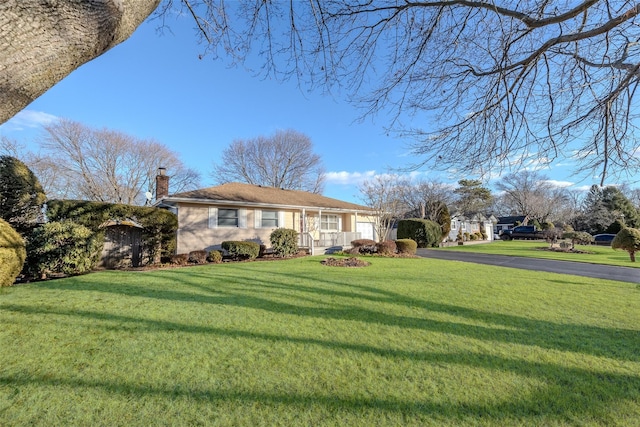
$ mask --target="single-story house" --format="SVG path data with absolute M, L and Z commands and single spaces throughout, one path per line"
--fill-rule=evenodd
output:
M 466 232 L 470 235 L 474 234 L 483 230 L 485 235 L 487 236 L 487 240 L 493 240 L 493 231 L 494 225 L 497 220 L 493 215 L 487 217 L 479 213 L 470 216 L 466 216 L 460 213 L 457 213 L 451 216 L 451 228 L 447 240 L 452 241 L 457 241 L 458 233 L 461 232 L 464 238 Z
M 155 206 L 172 210 L 178 216 L 177 253 L 187 253 L 194 250 L 206 250 L 219 249 L 222 242 L 230 240 L 251 241 L 270 247 L 270 235 L 276 228 L 289 228 L 299 232 L 300 239 L 299 246 L 309 248 L 349 246 L 351 241 L 362 238 L 378 240 L 375 234 L 375 216 L 373 211 L 368 207 L 307 192 L 240 183 L 229 183 L 221 185 L 169 195 L 157 192 Z M 165 175 L 158 188 L 168 192 Z

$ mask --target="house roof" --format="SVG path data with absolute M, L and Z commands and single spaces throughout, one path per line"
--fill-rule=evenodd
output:
M 222 185 L 174 194 L 162 198 L 156 205 L 174 205 L 181 202 L 188 203 L 219 204 L 254 206 L 264 206 L 306 208 L 323 208 L 337 210 L 362 211 L 371 212 L 372 208 L 299 190 L 291 190 L 240 183 L 227 183 Z
M 502 217 L 498 217 L 497 220 L 498 220 L 498 224 L 515 224 L 516 222 L 523 223 L 527 217 L 528 216 L 506 216 Z

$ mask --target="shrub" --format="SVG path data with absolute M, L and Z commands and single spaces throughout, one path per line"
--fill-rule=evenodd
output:
M 41 214 L 41 209 L 46 199 L 44 191 L 36 176 L 22 161 L 10 156 L 0 156 L 0 217 L 10 224 L 15 231 L 26 237 L 36 225 Z
M 75 275 L 90 272 L 98 261 L 103 245 L 103 235 L 92 232 L 89 228 L 71 221 L 52 221 L 34 229 L 29 238 L 27 248 L 27 272 L 34 277 L 45 278 L 50 275 L 55 274 Z
M 248 241 L 225 241 L 221 243 L 221 247 L 227 251 L 232 258 L 237 259 L 253 259 L 257 258 L 261 246 L 257 243 Z
M 422 219 L 415 219 L 404 219 L 399 221 L 397 235 L 398 239 L 411 239 L 415 241 L 418 247 L 438 247 L 442 239 L 442 229 L 439 224 L 433 221 Z
M 414 240 L 410 239 L 399 239 L 395 241 L 398 253 L 404 254 L 408 254 L 415 255 L 417 248 L 417 244 Z
M 11 286 L 22 269 L 26 256 L 25 243 L 19 233 L 10 226 L 8 222 L 0 219 L 0 287 Z
M 562 237 L 566 239 L 571 239 L 572 243 L 575 244 L 587 245 L 594 242 L 594 237 L 586 232 L 580 231 L 576 232 L 575 231 L 571 232 L 565 232 Z
M 189 252 L 188 257 L 188 262 L 191 263 L 199 264 L 203 264 L 207 262 L 207 252 L 204 250 L 197 250 Z
M 380 242 L 376 244 L 376 249 L 378 254 L 385 255 L 390 255 L 395 254 L 397 249 L 396 244 L 393 240 L 385 240 L 387 241 Z
M 295 255 L 298 251 L 298 232 L 294 230 L 285 228 L 278 228 L 271 233 L 270 238 L 270 242 L 275 255 L 277 256 L 284 257 Z
M 171 264 L 178 265 L 187 265 L 189 260 L 189 254 L 176 254 L 171 256 Z
M 611 244 L 613 249 L 621 249 L 627 251 L 629 254 L 631 262 L 635 262 L 635 252 L 640 251 L 640 230 L 633 228 L 627 228 L 625 227 L 617 233 Z
M 372 254 L 377 252 L 376 241 L 369 239 L 359 239 L 351 241 L 352 251 L 351 249 L 350 253 L 355 254 Z
M 209 252 L 207 259 L 210 262 L 215 263 L 217 264 L 222 262 L 223 258 L 222 253 L 217 250 L 213 250 Z

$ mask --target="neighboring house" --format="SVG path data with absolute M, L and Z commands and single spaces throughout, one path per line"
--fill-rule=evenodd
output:
M 494 240 L 493 231 L 494 225 L 497 220 L 493 215 L 487 217 L 481 214 L 475 214 L 471 216 L 465 216 L 459 213 L 457 213 L 451 216 L 451 229 L 447 240 L 452 241 L 456 241 L 459 232 L 461 230 L 463 237 L 465 233 L 473 234 L 482 230 L 487 237 L 487 240 Z
M 171 209 L 178 215 L 177 253 L 187 253 L 194 250 L 206 250 L 219 249 L 222 242 L 230 240 L 253 241 L 270 247 L 270 233 L 277 228 L 294 229 L 300 233 L 300 247 L 326 247 L 349 246 L 351 241 L 361 238 L 367 238 L 376 240 L 373 211 L 367 207 L 307 192 L 239 183 L 228 183 L 223 185 L 169 195 L 157 192 L 155 206 Z M 161 178 L 161 191 L 167 191 L 166 178 Z
M 499 235 L 503 232 L 502 231 L 511 229 L 519 225 L 527 225 L 528 220 L 528 216 L 506 216 L 502 217 L 498 217 L 495 225 L 494 232 Z

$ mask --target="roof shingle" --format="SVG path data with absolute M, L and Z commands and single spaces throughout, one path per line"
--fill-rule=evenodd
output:
M 175 199 L 192 199 L 196 201 L 228 202 L 239 202 L 251 204 L 263 204 L 317 208 L 328 208 L 364 211 L 371 211 L 371 208 L 364 206 L 299 190 L 291 190 L 262 186 L 240 183 L 227 183 L 222 185 L 174 194 L 167 197 L 162 201 L 171 202 Z

